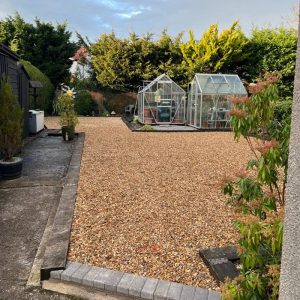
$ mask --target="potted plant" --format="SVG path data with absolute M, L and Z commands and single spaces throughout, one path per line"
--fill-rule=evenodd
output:
M 55 107 L 56 112 L 58 113 L 60 118 L 59 122 L 62 127 L 62 133 L 63 139 L 66 141 L 75 139 L 74 138 L 75 132 L 75 128 L 79 121 L 76 113 L 74 107 L 74 101 L 73 97 L 70 93 L 66 92 L 68 93 L 61 93 L 56 102 Z
M 21 176 L 22 170 L 23 161 L 21 157 L 14 156 L 19 152 L 22 145 L 23 116 L 23 113 L 19 103 L 16 97 L 13 93 L 13 90 L 11 85 L 6 77 L 3 77 L 0 81 L 0 174 L 3 179 L 13 179 L 17 178 Z

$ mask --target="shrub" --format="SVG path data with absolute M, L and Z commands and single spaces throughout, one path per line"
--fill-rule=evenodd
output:
M 22 144 L 22 135 L 23 117 L 22 110 L 16 97 L 13 93 L 12 87 L 7 78 L 3 77 L 0 82 L 0 155 L 5 161 L 9 161 L 13 160 L 13 156 L 18 152 Z
M 78 117 L 74 109 L 74 101 L 73 97 L 63 93 L 61 93 L 57 99 L 54 106 L 54 110 L 58 113 L 60 118 L 59 122 L 61 126 L 66 126 L 75 128 L 78 123 L 79 123 Z
M 54 87 L 49 78 L 37 68 L 30 63 L 30 62 L 23 60 L 21 61 L 25 69 L 29 75 L 31 80 L 38 81 L 42 83 L 43 87 L 36 90 L 38 95 L 37 100 L 36 107 L 34 107 L 33 98 L 31 95 L 30 99 L 30 107 L 34 109 L 38 108 L 39 109 L 46 111 L 48 113 L 52 113 L 52 104 L 54 96 Z
M 148 124 L 143 126 L 139 129 L 141 130 L 144 131 L 155 131 L 155 128 Z
M 266 74 L 265 78 L 250 86 L 251 97 L 237 97 L 231 99 L 234 107 L 231 111 L 231 124 L 237 141 L 241 136 L 245 138 L 255 158 L 249 161 L 245 169 L 238 173 L 236 178 L 228 178 L 224 179 L 223 193 L 229 197 L 229 201 L 239 211 L 249 216 L 235 223 L 241 237 L 239 241 L 241 254 L 240 259 L 242 267 L 240 276 L 233 281 L 225 283 L 222 289 L 222 296 L 224 300 L 273 299 L 278 299 L 283 228 L 282 213 L 283 209 L 287 171 L 290 124 L 289 118 L 279 121 L 274 118 L 274 111 L 275 105 L 278 101 L 278 89 L 276 84 L 280 77 L 275 74 Z
M 110 116 L 109 112 L 105 111 L 107 112 L 102 112 L 101 116 L 104 117 L 109 117 Z
M 78 92 L 75 99 L 75 107 L 74 105 L 75 110 L 78 115 L 91 115 L 94 111 L 95 113 L 95 108 L 96 108 L 92 99 L 91 94 L 87 91 L 83 90 Z

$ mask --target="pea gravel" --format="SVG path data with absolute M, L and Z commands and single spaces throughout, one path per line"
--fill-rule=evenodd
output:
M 80 123 L 76 130 L 85 132 L 86 136 L 81 166 L 76 205 L 73 221 L 69 254 L 69 260 L 181 283 L 200 287 L 218 289 L 217 285 L 199 256 L 199 249 L 224 246 L 236 243 L 238 236 L 232 226 L 235 216 L 232 209 L 226 205 L 226 198 L 221 194 L 220 182 L 223 177 L 233 175 L 252 157 L 245 141 L 235 143 L 232 132 L 185 132 L 179 133 L 131 132 L 120 118 L 90 118 L 80 118 Z M 50 117 L 46 119 L 47 128 L 59 128 L 58 118 Z

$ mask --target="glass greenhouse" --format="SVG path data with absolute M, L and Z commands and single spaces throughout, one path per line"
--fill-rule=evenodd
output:
M 146 124 L 185 124 L 185 119 L 186 95 L 185 91 L 166 75 L 162 74 L 154 80 L 150 82 L 145 80 L 142 87 L 140 87 L 138 94 L 138 118 L 141 123 Z
M 196 74 L 189 87 L 187 111 L 187 124 L 197 128 L 230 128 L 230 121 L 229 111 L 231 107 L 231 104 L 229 100 L 230 96 L 244 96 L 248 94 L 243 84 L 238 75 L 208 74 Z

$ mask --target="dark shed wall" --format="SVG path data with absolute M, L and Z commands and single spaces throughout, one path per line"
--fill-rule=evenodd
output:
M 28 121 L 29 99 L 29 77 L 25 70 L 19 62 L 19 58 L 14 52 L 10 51 L 8 47 L 0 44 L 0 75 L 4 75 L 8 76 L 13 89 L 14 93 L 17 97 L 20 104 L 23 110 L 24 125 L 23 130 L 23 136 L 25 137 L 29 135 L 28 126 Z
M 29 132 L 29 83 L 29 79 L 22 65 L 20 63 L 18 70 L 18 79 L 17 83 L 18 87 L 18 96 L 19 102 L 23 110 L 24 125 L 23 130 L 23 137 L 28 136 Z
M 14 91 L 14 94 L 18 96 L 18 74 L 17 65 L 17 61 L 14 60 L 10 58 L 7 58 L 7 62 L 8 68 L 7 66 L 8 71 L 7 74 L 10 80 L 10 82 Z
M 6 56 L 0 53 L 0 75 L 5 74 L 6 74 L 8 73 L 7 66 L 8 68 Z

